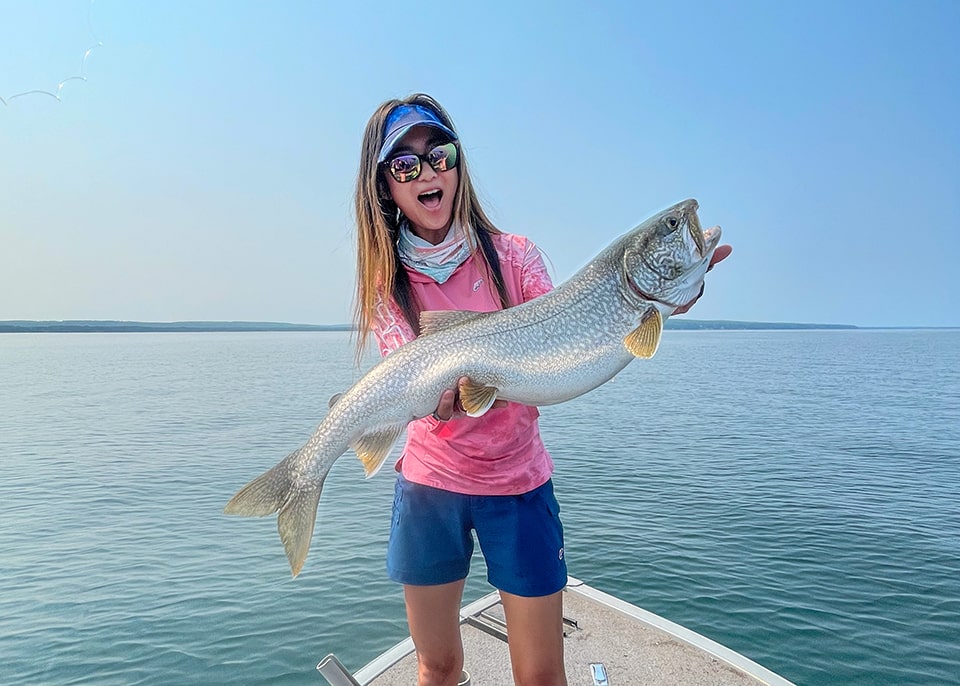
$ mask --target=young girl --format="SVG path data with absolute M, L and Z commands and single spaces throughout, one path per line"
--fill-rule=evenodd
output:
M 476 533 L 487 567 L 487 580 L 501 592 L 515 684 L 566 685 L 563 660 L 561 591 L 567 578 L 559 510 L 550 478 L 554 467 L 539 435 L 537 408 L 500 401 L 482 417 L 467 418 L 457 404 L 457 388 L 444 391 L 432 416 L 411 422 L 399 462 L 387 563 L 389 577 L 403 585 L 409 627 L 417 654 L 420 686 L 456 684 L 464 663 L 458 615 Z M 531 240 L 502 232 L 491 223 L 477 199 L 453 123 L 441 106 L 428 95 L 418 94 L 383 103 L 370 118 L 364 136 L 355 198 L 358 233 L 358 277 L 355 318 L 358 329 L 358 354 L 372 332 L 384 357 L 419 334 L 419 313 L 430 310 L 492 311 L 526 302 L 553 288 L 540 253 Z

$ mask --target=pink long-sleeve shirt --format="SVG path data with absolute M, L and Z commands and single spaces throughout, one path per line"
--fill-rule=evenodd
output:
M 443 423 L 429 416 L 409 423 L 404 448 L 395 468 L 409 481 L 459 493 L 477 495 L 513 495 L 525 493 L 545 483 L 553 472 L 553 463 L 541 440 L 538 424 L 538 409 L 512 402 L 505 407 L 493 409 L 478 418 L 460 417 Z M 496 288 L 489 282 L 480 254 L 475 254 L 458 267 L 445 283 L 439 284 L 428 276 L 407 267 L 411 286 L 423 311 L 438 310 L 494 311 L 501 308 Z M 518 235 L 498 234 L 491 237 L 500 259 L 505 287 L 511 303 L 517 304 L 528 301 L 551 290 L 552 284 L 540 252 L 530 240 Z M 416 337 L 398 306 L 391 300 L 378 306 L 372 329 L 383 357 Z

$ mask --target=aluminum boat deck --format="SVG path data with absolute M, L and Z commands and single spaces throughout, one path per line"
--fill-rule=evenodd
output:
M 775 686 L 792 686 L 791 682 L 730 649 L 670 621 L 593 588 L 571 576 L 564 591 L 564 656 L 569 686 L 729 686 L 766 685 Z M 502 607 L 498 593 L 494 592 L 464 607 L 461 612 L 461 627 L 465 656 L 465 670 L 470 674 L 470 686 L 508 686 L 513 683 Z M 330 654 L 317 667 L 332 686 L 411 686 L 416 684 L 416 658 L 411 638 L 407 638 L 351 675 Z

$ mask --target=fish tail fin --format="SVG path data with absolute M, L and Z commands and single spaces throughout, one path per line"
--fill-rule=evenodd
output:
M 300 450 L 292 453 L 268 471 L 253 480 L 237 492 L 225 507 L 224 514 L 243 516 L 266 516 L 279 512 L 277 526 L 294 578 L 301 570 L 308 552 L 315 523 L 317 507 L 324 480 L 302 480 L 297 478 Z
M 296 450 L 273 467 L 241 488 L 225 506 L 224 513 L 229 515 L 248 516 L 267 516 L 278 512 L 287 500 L 295 479 L 294 463 L 300 452 Z
M 322 488 L 322 481 L 317 485 L 311 484 L 308 488 L 298 489 L 292 492 L 278 515 L 277 526 L 290 566 L 294 579 L 300 572 L 308 554 L 315 525 L 318 503 Z

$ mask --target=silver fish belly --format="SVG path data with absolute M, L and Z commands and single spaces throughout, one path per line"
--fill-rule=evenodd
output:
M 335 460 L 352 447 L 369 477 L 378 471 L 408 422 L 431 414 L 445 389 L 456 387 L 460 378 L 469 376 L 470 384 L 460 386 L 461 404 L 470 416 L 481 416 L 498 399 L 539 406 L 560 403 L 590 391 L 612 378 L 636 357 L 649 358 L 658 350 L 664 318 L 699 294 L 710 258 L 720 241 L 720 228 L 700 229 L 696 200 L 687 200 L 668 208 L 617 239 L 576 274 L 548 294 L 518 306 L 492 313 L 424 312 L 421 322 L 421 336 L 393 352 L 335 400 L 307 443 L 241 489 L 227 504 L 225 513 L 246 516 L 278 515 L 278 530 L 294 577 L 300 573 L 308 552 L 324 480 Z

